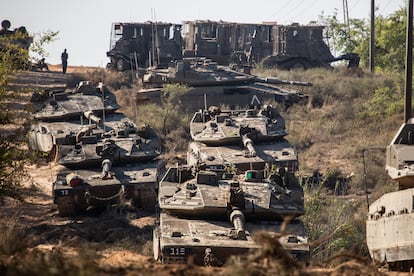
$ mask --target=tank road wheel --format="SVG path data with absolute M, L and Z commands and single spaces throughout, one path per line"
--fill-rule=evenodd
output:
M 126 61 L 122 59 L 119 59 L 116 63 L 116 67 L 118 71 L 125 71 L 127 68 L 128 67 Z
M 140 191 L 141 206 L 143 210 L 151 212 L 154 212 L 155 210 L 155 206 L 157 201 L 157 197 L 156 192 L 152 189 L 144 189 Z
M 63 197 L 59 197 L 57 200 L 58 210 L 60 215 L 63 216 L 72 216 L 76 213 L 74 200 L 73 200 L 72 196 L 65 196 Z

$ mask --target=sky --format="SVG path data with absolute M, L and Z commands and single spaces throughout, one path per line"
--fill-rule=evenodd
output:
M 188 0 L 150 0 L 146 1 L 136 0 L 72 0 L 68 1 L 58 0 L 10 0 L 2 2 L 0 10 L 0 21 L 7 19 L 11 22 L 11 29 L 25 26 L 28 32 L 36 37 L 47 31 L 59 31 L 57 39 L 45 47 L 47 53 L 46 62 L 52 64 L 60 64 L 60 54 L 66 47 L 69 54 L 68 64 L 76 66 L 96 66 L 105 67 L 109 60 L 105 55 L 109 48 L 111 24 L 115 22 L 134 22 L 159 21 L 173 23 L 179 23 L 183 21 L 200 19 L 219 20 L 244 23 L 260 23 L 266 21 L 275 21 L 280 24 L 289 24 L 294 22 L 305 24 L 317 20 L 320 14 L 331 15 L 337 12 L 339 19 L 343 19 L 343 0 L 208 0 L 204 1 Z M 348 0 L 349 18 L 370 18 L 370 0 Z M 375 0 L 376 15 L 380 14 L 386 16 L 406 5 L 406 0 Z

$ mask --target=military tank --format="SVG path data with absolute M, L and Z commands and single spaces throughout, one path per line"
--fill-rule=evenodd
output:
M 402 125 L 386 150 L 386 170 L 391 178 L 398 183 L 399 187 L 398 191 L 387 193 L 382 196 L 370 205 L 366 226 L 367 234 L 367 243 L 370 254 L 374 261 L 380 263 L 388 263 L 389 267 L 394 270 L 403 270 L 407 271 L 414 266 L 414 236 L 412 230 L 412 223 L 414 220 L 413 208 L 414 204 L 414 169 L 413 165 L 414 147 L 413 132 L 414 134 L 414 118 L 412 118 Z
M 53 184 L 53 193 L 54 203 L 57 204 L 59 214 L 63 216 L 72 216 L 78 213 L 86 210 L 90 207 L 101 207 L 113 204 L 118 204 L 121 199 L 131 200 L 134 206 L 149 211 L 154 211 L 157 199 L 157 194 L 159 177 L 163 171 L 163 165 L 159 162 L 151 162 L 144 164 L 130 164 L 114 167 L 109 159 L 104 159 L 100 168 L 72 170 L 66 169 L 59 172 Z
M 149 161 L 157 157 L 161 152 L 161 143 L 160 139 L 153 129 L 148 125 L 143 126 L 141 129 L 137 129 L 133 124 L 123 124 L 110 131 L 103 133 L 101 137 L 94 135 L 83 135 L 75 145 L 61 146 L 61 157 L 58 163 L 67 167 L 78 168 L 96 166 L 106 159 L 110 159 L 113 163 L 118 164 L 136 162 L 144 162 Z
M 210 145 L 220 145 L 236 143 L 241 141 L 249 148 L 252 141 L 272 141 L 280 139 L 288 134 L 285 128 L 285 123 L 283 118 L 272 106 L 267 106 L 262 109 L 255 109 L 221 111 L 218 107 L 212 106 L 206 111 L 199 111 L 195 113 L 190 123 L 190 134 L 193 141 L 200 142 Z
M 299 91 L 282 87 L 283 86 L 310 86 L 313 84 L 306 82 L 286 81 L 275 78 L 263 78 L 250 74 L 249 71 L 243 72 L 237 71 L 225 66 L 221 66 L 209 59 L 199 57 L 197 58 L 185 58 L 181 61 L 172 62 L 167 69 L 149 68 L 142 79 L 144 85 L 146 89 L 138 91 L 136 96 L 138 101 L 143 101 L 150 100 L 155 101 L 160 98 L 161 92 L 159 88 L 166 84 L 177 83 L 185 85 L 189 87 L 189 91 L 180 97 L 181 102 L 191 107 L 202 106 L 205 98 L 206 97 L 210 105 L 215 105 L 224 104 L 233 105 L 236 103 L 243 106 L 249 105 L 253 96 L 255 96 L 262 101 L 272 101 L 279 102 L 287 106 L 306 100 L 308 97 Z
M 117 103 L 114 95 L 101 83 L 96 87 L 89 81 L 81 81 L 74 90 L 66 91 L 50 91 L 45 95 L 40 95 L 36 94 L 32 101 L 34 102 L 38 102 L 42 105 L 41 109 L 34 113 L 34 118 L 38 120 L 47 121 L 60 121 L 74 119 L 78 119 L 82 117 L 84 113 L 89 111 L 99 115 L 102 114 L 104 109 L 106 113 L 112 113 L 119 109 L 120 107 Z
M 141 148 L 147 147 L 147 157 L 155 156 L 159 155 L 154 152 L 161 152 L 161 141 L 155 132 L 150 126 L 146 125 L 139 128 L 128 118 L 122 113 L 117 112 L 105 116 L 105 122 L 99 117 L 95 115 L 90 111 L 84 112 L 85 118 L 81 120 L 77 120 L 61 122 L 41 122 L 33 123 L 28 133 L 30 148 L 47 155 L 51 160 L 57 160 L 72 150 L 82 148 L 83 144 L 88 144 L 90 149 L 95 147 L 105 139 L 117 138 L 123 138 L 123 143 L 126 148 L 129 140 L 131 150 L 135 149 L 135 144 L 146 143 Z M 79 153 L 72 153 L 72 157 L 79 157 Z M 104 159 L 100 159 L 95 162 L 100 162 Z M 78 158 L 78 162 L 83 161 Z M 77 163 L 73 160 L 72 163 Z
M 190 133 L 193 140 L 189 145 L 187 156 L 187 163 L 191 165 L 203 164 L 212 167 L 223 167 L 232 168 L 241 173 L 249 169 L 265 169 L 266 164 L 270 164 L 284 169 L 290 174 L 294 174 L 298 167 L 298 161 L 296 152 L 288 141 L 284 137 L 289 133 L 286 131 L 285 120 L 276 109 L 269 105 L 261 107 L 255 107 L 251 109 L 222 111 L 216 107 L 211 107 L 206 111 L 201 110 L 195 113 L 190 123 Z
M 162 210 L 157 224 L 154 230 L 154 258 L 165 263 L 184 263 L 202 265 L 221 265 L 232 255 L 242 254 L 259 247 L 252 239 L 252 234 L 256 231 L 266 231 L 281 236 L 280 241 L 290 254 L 303 261 L 309 261 L 309 246 L 303 225 L 297 217 L 304 214 L 303 197 L 303 189 L 295 182 L 284 182 L 278 173 L 272 173 L 261 170 L 249 170 L 240 175 L 211 170 L 198 170 L 194 167 L 187 166 L 169 168 L 160 183 L 159 192 L 159 206 Z M 210 263 L 211 257 L 215 259 L 215 263 Z

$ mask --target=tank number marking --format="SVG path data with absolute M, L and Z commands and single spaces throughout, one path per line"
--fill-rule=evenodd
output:
M 170 248 L 170 255 L 173 256 L 184 256 L 185 254 L 185 250 L 186 252 L 185 248 Z
M 68 196 L 69 194 L 69 190 L 61 190 L 60 192 L 62 196 Z

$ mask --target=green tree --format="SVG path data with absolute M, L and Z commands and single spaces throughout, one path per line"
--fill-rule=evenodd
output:
M 23 91 L 11 91 L 8 85 L 11 77 L 16 74 L 17 70 L 29 68 L 30 61 L 29 56 L 29 49 L 30 45 L 33 41 L 31 36 L 24 30 L 22 29 L 8 35 L 0 36 L 0 202 L 6 197 L 10 197 L 23 200 L 25 194 L 22 185 L 22 180 L 27 176 L 24 167 L 30 160 L 30 154 L 25 147 L 25 137 L 23 130 L 13 131 L 7 131 L 14 122 L 13 113 L 8 110 L 8 102 L 14 98 L 18 98 Z M 45 54 L 43 46 L 52 41 L 58 32 L 49 32 L 43 34 L 35 44 L 34 53 L 38 53 Z
M 45 58 L 49 56 L 45 49 L 45 45 L 49 44 L 58 39 L 57 37 L 59 33 L 59 31 L 55 31 L 49 30 L 44 32 L 40 33 L 34 35 L 34 39 L 32 45 L 31 43 L 30 51 L 30 55 L 32 62 L 36 62 L 42 58 Z
M 377 68 L 383 71 L 396 71 L 401 72 L 404 70 L 406 17 L 406 8 L 404 7 L 387 16 L 378 15 L 375 19 L 375 36 L 376 40 L 375 49 L 375 64 Z M 359 54 L 361 59 L 360 64 L 365 67 L 369 66 L 370 27 L 370 21 L 363 19 L 349 19 L 349 33 L 347 26 L 339 21 L 336 13 L 330 16 L 320 15 L 318 21 L 313 23 L 321 24 L 326 26 L 325 34 L 328 39 L 329 45 L 334 53 L 340 54 L 345 53 L 354 52 Z

